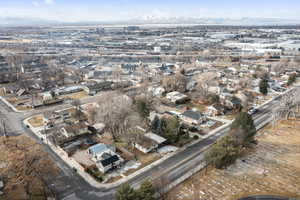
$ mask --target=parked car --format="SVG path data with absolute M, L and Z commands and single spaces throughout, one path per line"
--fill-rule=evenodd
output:
M 256 108 L 253 108 L 253 107 L 249 109 L 248 114 L 253 115 L 258 113 L 260 111 Z

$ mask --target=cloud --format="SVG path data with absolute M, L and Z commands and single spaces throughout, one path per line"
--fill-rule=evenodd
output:
M 34 7 L 37 7 L 41 4 L 39 2 L 35 1 L 33 1 L 32 4 Z
M 55 3 L 54 0 L 44 0 L 44 3 L 48 5 L 51 5 Z

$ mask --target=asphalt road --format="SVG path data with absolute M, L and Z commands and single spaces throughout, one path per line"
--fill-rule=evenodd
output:
M 282 197 L 269 195 L 260 195 L 258 196 L 254 196 L 237 199 L 240 200 L 296 200 L 298 199 L 286 197 Z
M 196 166 L 202 164 L 205 150 L 228 132 L 229 128 L 228 127 L 221 130 L 215 134 L 187 148 L 175 155 L 165 160 L 157 166 L 150 169 L 141 174 L 138 175 L 129 181 L 131 185 L 136 186 L 143 180 L 147 178 L 152 178 L 158 175 L 158 171 L 160 176 L 164 176 L 171 182 L 176 180 L 189 172 Z M 62 170 L 60 175 L 51 181 L 51 187 L 58 192 L 57 193 L 59 199 L 70 200 L 107 200 L 114 199 L 114 193 L 116 188 L 107 189 L 101 188 L 103 189 L 94 188 L 87 183 L 67 165 L 46 145 L 44 145 L 45 151 L 49 153 L 53 159 Z M 40 110 L 41 111 L 34 111 L 26 113 L 18 113 L 14 112 L 3 103 L 0 100 L 0 118 L 3 118 L 8 124 L 10 135 L 16 135 L 25 133 L 35 139 L 40 143 L 42 142 L 28 129 L 23 125 L 22 121 L 29 116 L 49 109 L 54 110 L 61 107 L 66 107 L 66 105 L 62 105 Z M 276 99 L 264 106 L 254 117 L 256 126 L 264 124 L 270 119 L 270 109 L 275 106 L 277 103 Z M 93 100 L 89 99 L 88 102 Z

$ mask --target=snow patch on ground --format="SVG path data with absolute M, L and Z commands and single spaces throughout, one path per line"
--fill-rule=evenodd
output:
M 158 150 L 159 153 L 162 154 L 167 154 L 168 153 L 177 151 L 179 149 L 177 147 L 169 145 L 162 147 L 159 149 Z

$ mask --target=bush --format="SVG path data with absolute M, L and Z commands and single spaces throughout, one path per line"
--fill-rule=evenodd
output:
M 198 140 L 199 138 L 199 136 L 198 135 L 194 135 L 193 138 L 194 140 Z
M 291 74 L 289 77 L 287 85 L 288 83 L 289 86 L 293 84 L 296 80 L 297 75 L 295 74 Z
M 157 198 L 155 197 L 156 192 L 154 187 L 153 186 L 152 182 L 151 182 L 147 180 L 142 182 L 140 188 L 136 190 L 133 188 L 128 184 L 124 184 L 119 187 L 116 194 L 116 199 L 119 200 L 157 200 Z
M 103 175 L 95 165 L 85 168 L 85 172 L 86 172 L 92 176 L 93 178 L 99 182 L 102 182 L 103 180 Z
M 220 101 L 220 97 L 218 95 L 214 94 L 213 94 L 208 97 L 210 105 L 211 104 L 218 104 Z
M 128 184 L 124 184 L 120 186 L 117 191 L 116 195 L 116 199 L 119 200 L 138 200 L 137 192 Z

